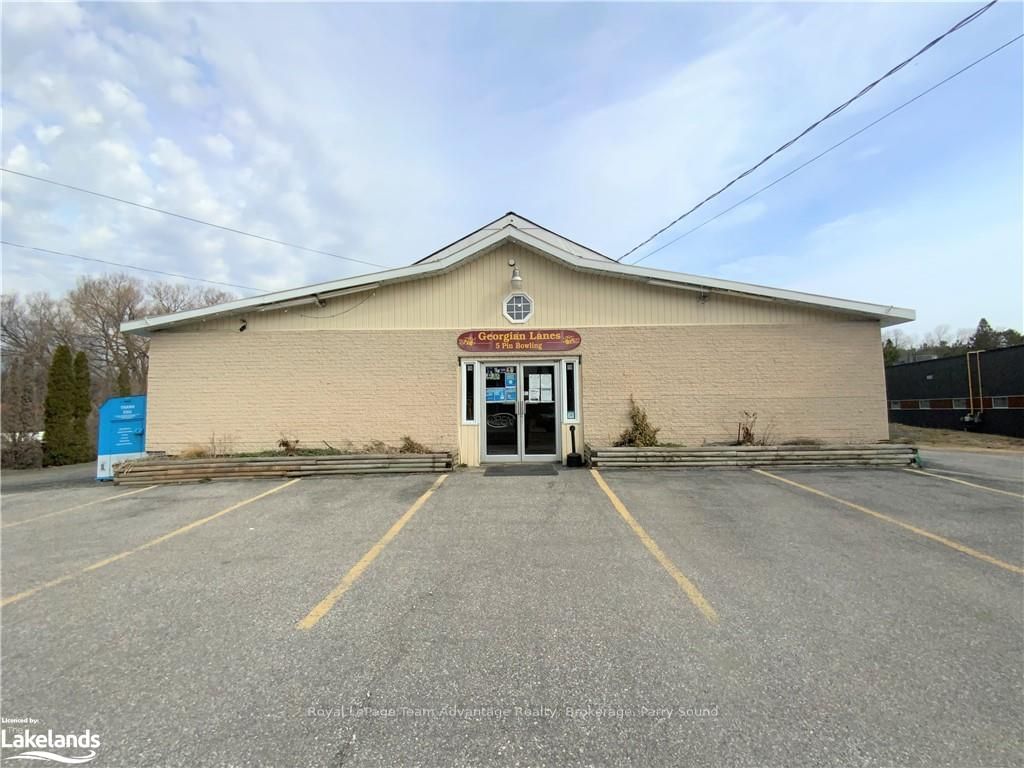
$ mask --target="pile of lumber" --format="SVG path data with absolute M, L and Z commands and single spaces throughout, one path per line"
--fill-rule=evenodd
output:
M 767 466 L 783 467 L 833 465 L 906 466 L 917 462 L 917 450 L 914 446 L 895 444 L 871 444 L 863 445 L 717 446 L 691 447 L 652 447 L 646 448 L 614 447 L 590 449 L 591 466 L 607 468 L 704 467 L 744 467 Z
M 151 458 L 123 462 L 114 467 L 114 484 L 132 485 L 247 478 L 303 477 L 313 475 L 431 472 L 444 472 L 452 469 L 452 457 L 450 453 L 427 453 L 423 454 L 348 454 L 344 455 L 195 459 Z

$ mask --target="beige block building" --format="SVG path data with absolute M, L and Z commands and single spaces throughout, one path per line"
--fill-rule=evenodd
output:
M 873 442 L 888 438 L 880 328 L 914 319 L 914 311 L 621 264 L 511 213 L 409 266 L 123 324 L 122 331 L 150 336 L 147 450 L 172 453 L 214 441 L 232 451 L 272 449 L 282 437 L 300 440 L 300 446 L 357 449 L 378 441 L 396 447 L 406 436 L 436 450 L 451 450 L 467 465 L 504 461 L 565 461 L 574 431 L 577 447 L 610 445 L 627 425 L 630 397 L 646 409 L 663 442 L 691 445 L 730 442 L 744 413 L 756 413 L 758 430 L 770 429 L 774 441 Z

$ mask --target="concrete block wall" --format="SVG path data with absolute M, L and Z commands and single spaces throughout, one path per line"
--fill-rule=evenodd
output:
M 166 332 L 153 335 L 150 350 L 147 450 L 175 453 L 191 445 L 208 443 L 213 435 L 228 440 L 232 451 L 273 449 L 282 435 L 299 438 L 301 447 L 324 447 L 322 440 L 337 448 L 359 448 L 376 439 L 396 447 L 405 435 L 435 450 L 456 450 L 458 373 L 455 338 L 450 331 L 374 331 L 236 332 Z
M 876 322 L 834 322 L 811 325 L 722 325 L 583 329 L 583 410 L 589 445 L 610 445 L 626 426 L 630 393 L 646 408 L 653 426 L 660 427 L 659 440 L 691 445 L 733 440 L 743 411 L 757 412 L 757 428 L 771 427 L 777 442 L 803 438 L 831 442 L 874 442 L 888 437 L 880 329 Z
M 397 446 L 405 435 L 435 450 L 459 450 L 459 353 L 455 341 L 460 329 L 359 331 L 184 331 L 156 333 L 151 341 L 147 449 L 173 453 L 218 439 L 232 452 L 273 448 L 283 434 L 308 447 L 360 448 L 375 439 Z M 733 440 L 742 410 L 758 413 L 758 428 L 771 426 L 776 441 L 805 438 L 830 442 L 871 442 L 887 438 L 886 405 L 879 328 L 876 322 L 827 322 L 812 324 L 579 327 L 583 341 L 576 353 L 582 356 L 582 416 L 589 445 L 609 445 L 626 425 L 630 393 L 646 408 L 663 441 L 695 445 Z

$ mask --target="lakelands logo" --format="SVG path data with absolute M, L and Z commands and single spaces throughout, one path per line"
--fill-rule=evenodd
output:
M 4 755 L 4 760 L 23 760 L 44 761 L 67 765 L 77 765 L 90 762 L 98 756 L 96 750 L 100 745 L 100 738 L 89 730 L 76 734 L 63 734 L 48 730 L 44 733 L 34 733 L 27 728 L 18 730 L 3 728 L 0 732 L 0 745 L 4 750 L 11 749 L 27 750 L 13 755 Z M 72 750 L 79 751 L 86 750 L 88 754 L 72 755 L 59 754 L 50 750 Z M 10 720 L 4 717 L 5 722 Z

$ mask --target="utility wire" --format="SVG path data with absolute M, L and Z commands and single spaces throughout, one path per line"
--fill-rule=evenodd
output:
M 299 245 L 203 220 L 182 214 L 84 188 L 42 177 L 14 170 L 4 167 L 0 167 L 0 171 L 71 190 L 128 205 L 229 232 L 304 251 L 371 266 L 387 268 L 380 264 Z
M 0 239 L 0 244 L 22 249 L 98 263 L 162 275 L 172 277 L 226 287 L 236 288 L 251 291 L 265 293 L 265 289 L 205 279 L 182 274 L 137 266 L 130 264 L 111 261 L 64 252 L 16 243 Z
M 992 0 L 962 19 L 945 32 L 928 43 L 917 52 L 892 68 L 880 77 L 862 88 L 858 93 L 810 125 L 801 132 L 729 182 L 724 186 L 695 205 L 615 260 L 620 262 L 634 252 L 650 242 L 742 179 L 755 171 L 775 156 L 788 148 L 826 121 L 845 109 L 851 104 L 862 97 L 884 80 L 896 73 L 944 39 L 973 21 L 994 6 L 998 0 Z
M 649 252 L 634 262 L 634 266 L 658 252 L 684 238 L 771 188 L 889 117 L 962 74 L 1014 43 L 1024 38 L 1024 33 L 1010 40 L 891 110 L 803 163 L 720 212 Z

